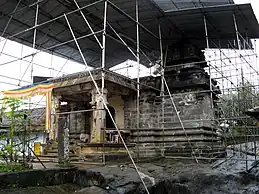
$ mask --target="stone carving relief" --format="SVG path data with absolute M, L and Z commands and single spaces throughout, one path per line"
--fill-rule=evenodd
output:
M 64 130 L 64 162 L 67 163 L 69 162 L 69 129 L 66 127 Z
M 183 99 L 179 101 L 178 105 L 181 106 L 190 106 L 194 104 L 198 104 L 197 103 L 196 95 L 194 94 L 187 94 L 182 98 Z

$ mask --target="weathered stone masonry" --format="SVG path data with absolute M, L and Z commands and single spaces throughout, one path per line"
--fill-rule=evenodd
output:
M 165 70 L 165 78 L 172 96 L 181 120 L 180 122 L 172 103 L 169 93 L 166 89 L 164 96 L 161 96 L 161 77 L 144 77 L 139 80 L 141 84 L 139 102 L 140 117 L 137 119 L 137 100 L 136 81 L 108 71 L 106 71 L 105 82 L 105 97 L 107 105 L 114 107 L 115 120 L 119 127 L 125 135 L 125 139 L 127 143 L 132 143 L 135 145 L 132 149 L 134 156 L 138 155 L 141 157 L 151 157 L 164 155 L 168 156 L 191 156 L 194 154 L 197 156 L 213 157 L 225 153 L 224 149 L 220 146 L 220 139 L 216 132 L 218 125 L 215 120 L 216 117 L 217 95 L 219 91 L 217 84 L 205 71 L 206 63 L 202 62 L 198 64 L 192 63 L 194 62 L 204 61 L 204 54 L 199 50 L 187 44 L 185 49 L 180 50 L 181 54 L 172 59 L 167 62 L 168 65 Z M 98 144 L 109 143 L 106 145 L 112 147 L 117 143 L 118 150 L 123 149 L 123 145 L 119 142 L 116 130 L 107 128 L 106 125 L 107 120 L 104 108 L 97 97 L 92 81 L 87 73 L 73 76 L 67 77 L 56 80 L 55 85 L 54 92 L 62 96 L 62 99 L 68 102 L 67 111 L 71 111 L 82 110 L 92 108 L 97 110 L 87 113 L 77 113 L 70 117 L 69 134 L 70 143 L 79 147 L 80 152 L 84 157 L 90 154 L 101 154 Z M 82 134 L 89 134 L 90 141 L 82 143 L 79 137 Z M 92 72 L 97 82 L 101 79 L 101 72 L 97 70 Z M 88 146 L 98 146 L 93 149 Z M 105 134 L 101 132 L 106 128 Z M 139 128 L 137 124 L 139 120 Z
M 224 149 L 220 146 L 220 140 L 216 132 L 218 126 L 215 120 L 216 116 L 216 108 L 217 94 L 219 90 L 214 80 L 210 80 L 210 76 L 204 71 L 205 63 L 183 65 L 174 67 L 173 64 L 186 64 L 187 62 L 204 61 L 204 56 L 202 52 L 198 51 L 191 47 L 192 49 L 181 50 L 184 54 L 180 55 L 179 59 L 175 58 L 168 64 L 172 67 L 166 68 L 165 77 L 171 94 L 184 127 L 184 130 L 172 105 L 172 101 L 167 91 L 165 91 L 164 102 L 164 115 L 162 115 L 162 102 L 163 98 L 159 92 L 161 85 L 161 77 L 146 77 L 141 79 L 142 84 L 140 95 L 140 125 L 138 130 L 136 124 L 136 97 L 132 97 L 134 102 L 130 101 L 125 104 L 125 120 L 129 121 L 125 127 L 131 128 L 132 132 L 132 142 L 137 143 L 140 153 L 140 157 L 158 156 L 162 154 L 163 146 L 165 146 L 165 154 L 173 156 L 190 156 L 195 152 L 195 156 L 213 157 L 225 153 Z M 213 92 L 210 92 L 210 81 Z M 145 85 L 153 87 L 148 89 Z M 190 57 L 185 57 L 186 54 Z

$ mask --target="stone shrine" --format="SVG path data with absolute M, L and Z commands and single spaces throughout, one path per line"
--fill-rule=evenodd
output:
M 199 157 L 214 158 L 225 154 L 220 138 L 216 132 L 218 125 L 215 120 L 216 119 L 217 95 L 220 91 L 215 80 L 211 79 L 204 69 L 207 66 L 203 52 L 189 43 L 181 42 L 173 46 L 173 58 L 167 59 L 164 76 L 170 91 L 170 96 L 165 86 L 164 95 L 161 95 L 161 77 L 144 77 L 140 79 L 140 96 L 139 101 L 140 115 L 137 119 L 137 85 L 136 80 L 105 70 L 105 87 L 103 93 L 103 98 L 111 113 L 126 142 L 131 149 L 133 156 L 143 158 L 159 156 L 188 157 L 194 156 Z M 58 136 L 62 135 L 62 131 L 57 133 L 57 129 L 60 121 L 56 119 L 62 117 L 68 121 L 70 151 L 77 155 L 80 160 L 87 161 L 90 155 L 94 155 L 97 159 L 106 152 L 106 160 L 115 156 L 122 155 L 127 156 L 116 129 L 109 115 L 105 109 L 103 102 L 93 84 L 92 80 L 87 72 L 81 72 L 81 73 L 69 75 L 62 77 L 53 79 L 54 87 L 53 93 L 55 97 L 55 108 L 53 118 L 51 138 L 55 140 Z M 101 81 L 101 70 L 93 70 L 92 72 L 96 82 L 100 85 Z M 176 106 L 181 122 L 179 119 L 173 106 L 172 99 Z

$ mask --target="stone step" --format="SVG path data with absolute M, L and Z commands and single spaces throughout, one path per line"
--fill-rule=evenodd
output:
M 165 151 L 165 156 L 170 156 L 175 157 L 179 156 L 184 157 L 194 157 L 194 156 L 197 157 L 212 158 L 220 157 L 221 158 L 225 157 L 226 153 L 225 151 L 217 152 L 216 151 L 211 153 L 196 153 L 193 155 L 192 152 L 169 152 Z
M 103 157 L 105 157 L 105 161 L 114 161 L 124 159 L 128 159 L 128 155 L 127 152 L 118 152 L 110 153 L 112 152 L 106 153 L 98 152 L 100 153 L 87 153 L 84 158 L 78 156 L 73 154 L 71 154 L 69 158 L 71 162 L 77 162 L 98 163 L 102 163 L 103 161 Z M 58 162 L 58 154 L 54 154 L 54 153 L 52 154 L 42 155 L 38 155 L 38 157 L 43 163 L 46 162 Z M 34 160 L 35 162 L 39 162 L 36 157 Z
M 193 149 L 189 148 L 183 148 L 173 147 L 175 148 L 170 147 L 172 148 L 167 148 L 165 149 L 167 153 L 168 152 L 176 153 L 187 152 L 203 153 L 210 154 L 208 153 L 221 152 L 225 152 L 225 148 L 224 147 L 216 148 L 210 148 L 209 150 L 209 148 L 195 147 L 191 148 Z
M 86 155 L 85 156 L 83 160 L 83 161 L 88 162 L 97 162 L 101 163 L 103 162 L 103 158 L 105 158 L 105 162 L 112 161 L 127 159 L 129 158 L 128 153 L 124 152 L 116 152 L 112 153 L 90 153 Z
M 207 130 L 193 129 L 187 129 L 184 131 L 183 129 L 171 130 L 165 130 L 163 133 L 162 128 L 161 130 L 151 131 L 153 130 L 147 131 L 142 131 L 140 130 L 139 132 L 137 131 L 132 132 L 132 136 L 165 136 L 182 136 L 186 134 L 189 135 L 194 135 L 198 134 L 207 135 L 212 135 L 217 136 L 219 135 L 215 132 L 211 130 Z
M 43 154 L 37 156 L 39 157 L 58 157 L 58 153 L 46 153 L 48 154 Z M 69 157 L 77 157 L 77 155 L 70 153 Z
M 51 149 L 46 152 L 48 153 L 58 153 L 58 149 Z
M 144 143 L 155 143 L 170 142 L 174 143 L 179 142 L 189 142 L 187 141 L 194 142 L 201 141 L 208 142 L 219 141 L 220 139 L 214 136 L 194 135 L 188 135 L 188 140 L 185 135 L 181 135 L 183 136 L 163 136 L 165 137 L 159 136 L 155 138 L 152 136 L 148 136 L 137 138 L 132 139 L 132 143 L 139 143 L 137 142 Z
M 47 163 L 52 162 L 50 163 L 54 162 L 52 163 L 58 163 L 58 159 L 56 156 L 55 158 L 51 157 L 37 157 L 41 160 L 40 161 L 36 158 L 35 157 L 34 162 L 40 162 L 41 161 L 43 163 Z M 72 162 L 75 162 L 80 161 L 80 158 L 78 157 L 76 158 L 72 158 L 68 159 Z
M 58 146 L 56 145 L 52 146 L 51 147 L 49 150 L 58 150 Z
M 35 157 L 33 160 L 35 162 L 41 162 L 39 161 L 44 162 L 42 163 L 49 162 L 54 162 L 54 163 L 58 162 L 58 157 L 46 157 L 48 156 L 44 157 L 38 156 L 38 158 Z M 38 160 L 39 157 L 40 161 Z

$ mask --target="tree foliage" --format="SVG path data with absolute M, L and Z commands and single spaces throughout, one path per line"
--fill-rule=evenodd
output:
M 25 114 L 24 112 L 19 110 L 23 103 L 22 101 L 18 99 L 9 98 L 6 98 L 2 99 L 4 103 L 1 109 L 0 116 L 1 118 L 6 117 L 7 120 L 9 125 L 9 128 L 8 132 L 3 134 L 0 138 L 3 143 L 2 144 L 0 152 L 0 157 L 6 161 L 7 163 L 10 162 L 17 162 L 18 158 L 18 153 L 21 152 L 18 145 L 16 145 L 16 141 L 15 138 L 18 132 L 24 127 L 26 120 Z
M 246 118 L 247 116 L 246 114 L 247 110 L 259 105 L 259 96 L 255 89 L 255 87 L 251 84 L 247 82 L 239 84 L 237 89 L 231 93 L 222 95 L 221 106 L 222 113 L 222 117 L 227 119 L 225 120 L 233 130 L 233 126 L 236 130 L 238 127 L 249 126 L 254 126 L 255 122 L 252 118 Z

